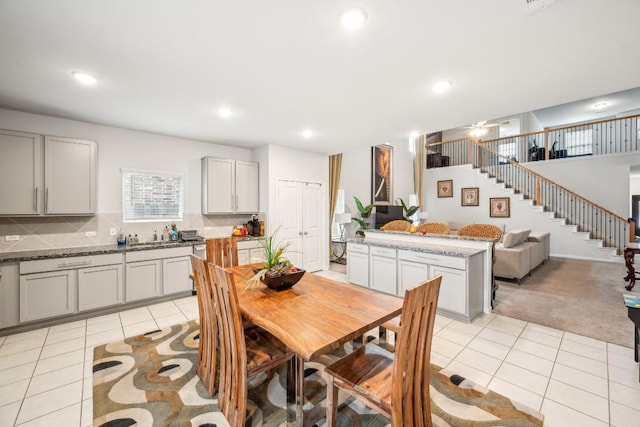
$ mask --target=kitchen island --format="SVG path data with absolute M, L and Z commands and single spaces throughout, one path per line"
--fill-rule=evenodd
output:
M 463 237 L 450 235 L 426 235 L 410 233 L 367 230 L 365 239 L 352 239 L 347 242 L 347 270 L 348 280 L 352 283 L 394 295 L 403 296 L 406 289 L 416 285 L 429 278 L 439 275 L 443 276 L 438 303 L 438 313 L 463 321 L 471 321 L 483 312 L 491 313 L 492 261 L 491 252 L 493 241 L 488 239 Z

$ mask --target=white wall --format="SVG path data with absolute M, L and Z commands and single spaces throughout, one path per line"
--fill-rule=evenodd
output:
M 605 208 L 625 218 L 630 216 L 630 183 L 629 178 L 631 166 L 640 164 L 640 153 L 632 154 L 603 155 L 561 159 L 541 162 L 528 162 L 525 166 Z

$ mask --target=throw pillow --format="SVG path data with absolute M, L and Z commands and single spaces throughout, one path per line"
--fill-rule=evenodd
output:
M 510 248 L 516 245 L 517 241 L 518 233 L 511 231 L 505 235 L 503 242 L 503 247 L 506 248 Z

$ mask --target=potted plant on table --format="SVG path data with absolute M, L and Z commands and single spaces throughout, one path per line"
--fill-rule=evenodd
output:
M 291 241 L 284 244 L 275 241 L 276 231 L 259 243 L 263 246 L 263 259 L 258 259 L 262 263 L 262 267 L 254 270 L 255 275 L 247 281 L 247 286 L 254 286 L 259 282 L 266 284 L 269 288 L 277 290 L 287 289 L 297 283 L 304 274 L 305 270 L 297 268 L 286 258 L 282 255 L 290 245 Z

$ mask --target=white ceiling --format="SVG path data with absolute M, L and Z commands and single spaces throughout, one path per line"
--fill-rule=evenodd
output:
M 544 11 L 527 14 L 524 0 L 361 0 L 349 1 L 251 0 L 235 1 L 193 0 L 0 0 L 0 107 L 251 148 L 268 143 L 332 153 L 406 138 L 412 131 L 427 133 L 640 86 L 640 56 L 637 52 L 640 36 L 640 0 L 561 0 Z M 341 29 L 336 18 L 341 10 L 354 4 L 367 10 L 368 20 L 360 32 L 350 33 Z M 80 86 L 69 77 L 72 70 L 83 70 L 99 76 L 99 84 L 90 88 Z M 443 77 L 454 82 L 448 94 L 436 95 L 429 88 Z M 236 112 L 230 120 L 222 120 L 214 112 L 224 104 Z M 299 134 L 307 127 L 316 133 L 310 140 L 303 139 Z

